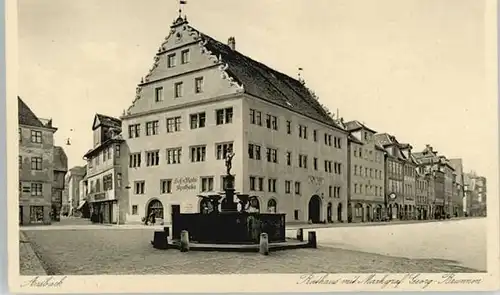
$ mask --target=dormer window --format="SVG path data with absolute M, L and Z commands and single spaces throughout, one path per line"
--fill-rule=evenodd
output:
M 184 49 L 181 53 L 181 63 L 184 64 L 188 63 L 189 61 L 189 49 L 185 50 Z
M 167 60 L 167 66 L 168 68 L 172 68 L 175 67 L 176 61 L 176 57 L 175 53 L 173 54 L 168 55 Z

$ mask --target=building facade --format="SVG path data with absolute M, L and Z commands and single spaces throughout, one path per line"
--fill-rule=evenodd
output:
M 385 204 L 388 217 L 390 220 L 397 219 L 403 219 L 405 215 L 404 214 L 404 167 L 406 159 L 401 150 L 401 146 L 394 136 L 386 133 L 375 134 L 376 143 L 386 151 L 385 156 Z
M 52 212 L 52 189 L 54 182 L 54 141 L 53 136 L 57 129 L 53 126 L 51 121 L 40 120 L 26 104 L 18 97 L 19 150 L 19 221 L 20 225 L 41 223 L 50 225 Z
M 86 168 L 82 166 L 76 166 L 71 168 L 66 175 L 65 180 L 68 189 L 66 190 L 68 195 L 67 197 L 68 201 L 68 215 L 73 216 L 78 215 L 79 217 L 78 211 L 80 204 L 80 183 L 83 179 L 86 173 Z
M 403 209 L 404 219 L 409 220 L 417 218 L 416 202 L 416 198 L 417 164 L 412 155 L 412 151 L 413 147 L 408 144 L 400 144 L 400 149 L 404 157 L 403 172 L 404 176 L 403 185 L 404 205 Z
M 63 193 L 65 190 L 65 176 L 68 170 L 68 161 L 67 156 L 63 148 L 55 145 L 53 154 L 54 156 L 53 163 L 54 167 L 53 170 L 54 175 L 52 189 L 52 219 L 55 221 L 59 221 L 62 213 L 63 201 Z
M 129 203 L 127 222 L 138 222 L 153 212 L 158 220 L 169 222 L 172 212 L 199 212 L 201 206 L 198 194 L 221 191 L 224 186 L 224 159 L 229 152 L 235 152 L 232 167 L 237 191 L 254 197 L 253 210 L 287 213 L 287 221 L 304 221 L 319 222 L 347 220 L 347 132 L 329 116 L 303 82 L 276 71 L 238 52 L 233 37 L 225 45 L 191 27 L 185 18 L 178 17 L 172 25 L 170 33 L 159 49 L 152 69 L 138 87 L 136 99 L 122 118 L 126 143 L 124 148 L 128 156 L 128 180 L 132 189 L 127 191 Z
M 486 177 L 480 176 L 473 172 L 468 174 L 471 183 L 469 191 L 470 191 L 470 216 L 487 216 L 487 188 Z
M 419 220 L 425 220 L 429 219 L 429 200 L 431 197 L 429 193 L 431 188 L 430 189 L 431 176 L 417 168 L 416 173 L 416 197 L 415 201 L 416 211 L 416 218 Z
M 464 180 L 463 163 L 462 159 L 450 159 L 449 161 L 451 166 L 452 166 L 455 174 L 454 193 L 452 198 L 453 208 L 453 216 L 459 217 L 463 216 L 465 211 L 464 204 L 465 192 L 464 185 L 465 187 Z
M 350 222 L 359 222 L 380 221 L 386 216 L 385 207 L 385 164 L 384 160 L 385 150 L 378 145 L 374 138 L 376 132 L 359 121 L 350 121 L 345 124 L 345 129 L 350 132 L 348 154 L 348 214 Z
M 93 148 L 86 153 L 84 157 L 87 161 L 87 169 L 84 181 L 84 186 L 88 193 L 87 200 L 90 210 L 91 221 L 98 223 L 124 223 L 128 206 L 127 201 L 127 196 L 124 192 L 126 189 L 123 183 L 123 175 L 122 162 L 126 162 L 122 152 L 121 121 L 115 118 L 99 114 L 94 117 L 92 129 L 93 133 Z M 86 204 L 81 204 L 77 206 L 83 206 Z

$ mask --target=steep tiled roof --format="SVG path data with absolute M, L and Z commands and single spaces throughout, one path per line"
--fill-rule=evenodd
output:
M 63 148 L 59 146 L 54 146 L 54 151 L 53 155 L 54 163 L 54 170 L 64 172 L 68 170 L 68 161 L 67 156 Z
M 305 85 L 299 81 L 287 75 L 277 71 L 232 49 L 227 45 L 216 40 L 204 34 L 199 33 L 203 40 L 205 48 L 210 51 L 213 55 L 220 57 L 221 60 L 228 65 L 226 72 L 238 83 L 243 86 L 245 93 L 273 103 L 319 121 L 330 126 L 342 129 L 327 113 Z
M 18 122 L 20 125 L 24 125 L 38 127 L 45 127 L 44 125 L 38 118 L 34 113 L 18 95 Z
M 379 133 L 381 134 L 376 134 L 374 135 L 374 139 L 377 143 L 383 147 L 387 146 L 388 145 L 394 144 L 393 139 L 389 134 L 385 133 Z
M 104 126 L 117 128 L 121 128 L 121 120 L 113 117 L 101 114 L 96 114 L 97 119 L 99 120 L 100 124 Z

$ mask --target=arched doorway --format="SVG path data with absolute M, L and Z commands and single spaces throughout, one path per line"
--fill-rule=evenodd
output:
M 382 204 L 381 206 L 380 204 L 376 206 L 375 211 L 375 218 L 377 221 L 381 221 L 382 219 Z
M 370 222 L 372 218 L 372 209 L 370 205 L 367 205 L 366 208 L 366 217 L 365 222 Z
M 337 207 L 337 221 L 341 222 L 342 220 L 342 212 L 343 208 L 342 207 L 342 203 L 339 203 Z
M 332 218 L 332 204 L 330 201 L 327 206 L 327 220 L 328 222 L 332 222 L 333 221 Z
M 251 213 L 256 213 L 260 212 L 260 202 L 257 196 L 251 196 L 249 199 L 249 208 L 247 211 Z
M 309 202 L 308 209 L 308 220 L 312 221 L 314 223 L 318 223 L 322 220 L 320 220 L 321 206 L 321 200 L 319 196 L 317 195 L 313 195 L 310 200 Z
M 159 219 L 163 219 L 164 217 L 164 209 L 162 204 L 158 199 L 154 199 L 150 201 L 147 207 L 147 215 L 145 216 L 148 216 L 153 212 L 155 216 L 155 218 Z
M 277 203 L 275 199 L 273 198 L 269 200 L 267 204 L 267 208 L 269 213 L 276 213 L 277 211 Z

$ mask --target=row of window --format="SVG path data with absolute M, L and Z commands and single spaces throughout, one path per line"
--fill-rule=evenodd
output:
M 184 82 L 182 81 L 178 81 L 173 84 L 173 94 L 174 98 L 180 98 L 184 96 Z M 194 80 L 194 93 L 197 94 L 202 93 L 204 88 L 204 78 L 202 77 L 196 77 Z M 162 87 L 156 87 L 155 90 L 155 102 L 160 102 L 164 101 L 164 88 Z
M 229 124 L 233 122 L 233 107 L 228 108 L 220 109 L 215 110 L 215 121 L 216 125 Z M 174 117 L 166 117 L 166 132 L 169 133 L 180 132 L 182 129 L 182 116 L 176 116 Z M 204 128 L 206 125 L 206 114 L 204 111 L 199 113 L 191 114 L 189 116 L 191 129 Z M 156 135 L 160 134 L 160 127 L 159 120 L 155 120 L 146 122 L 146 136 Z M 128 138 L 136 138 L 141 136 L 141 124 L 137 123 L 138 124 L 132 124 L 128 126 Z
M 194 146 L 190 147 L 190 161 L 194 163 L 197 162 L 202 162 L 206 161 L 206 145 L 201 145 L 199 146 Z M 182 157 L 182 148 L 180 147 L 166 149 L 165 160 L 166 164 L 180 164 Z M 227 155 L 233 150 L 233 143 L 217 143 L 215 146 L 215 159 L 220 160 L 225 159 Z M 160 150 L 154 150 L 150 151 L 145 151 L 146 159 L 146 165 L 147 167 L 160 165 Z M 129 156 L 129 168 L 137 168 L 141 167 L 142 163 L 142 154 L 139 152 L 135 153 L 131 153 Z
M 42 170 L 42 157 L 31 157 L 31 167 L 30 165 L 31 170 L 40 171 Z M 20 170 L 22 168 L 23 160 L 22 156 L 19 156 L 19 166 Z
M 40 144 L 42 143 L 42 131 L 30 130 L 31 134 L 30 135 L 30 139 L 31 143 L 35 143 Z M 23 129 L 19 128 L 19 142 L 22 142 L 22 130 Z
M 362 194 L 364 193 L 366 195 L 372 194 L 375 196 L 384 196 L 383 188 L 384 187 L 375 185 L 359 184 L 355 183 L 354 186 L 354 193 L 357 194 Z M 364 191 L 363 189 L 364 187 Z
M 377 169 L 364 167 L 364 169 L 363 170 L 363 166 L 354 165 L 354 175 L 358 175 L 364 177 L 368 177 L 382 180 L 382 171 Z M 358 169 L 359 166 L 359 171 Z
M 109 174 L 104 175 L 102 179 L 102 188 L 101 185 L 101 179 L 90 180 L 89 193 L 96 193 L 105 192 L 111 190 L 113 190 L 113 173 L 109 173 Z M 116 188 L 121 188 L 122 183 L 122 177 L 121 173 L 117 173 L 116 176 Z
M 43 192 L 43 183 L 39 183 L 33 182 L 28 186 L 23 186 L 21 181 L 20 183 L 19 181 L 19 192 L 25 193 L 29 193 L 30 195 L 34 197 L 38 197 L 42 196 Z
M 364 149 L 360 147 L 354 147 L 353 150 L 354 157 L 360 158 L 364 158 L 365 160 L 374 161 L 378 163 L 382 163 L 383 162 L 383 158 L 382 153 L 374 152 L 372 150 Z
M 113 148 L 114 150 L 114 158 L 119 158 L 120 156 L 120 146 L 119 144 L 115 144 L 105 148 L 90 159 L 88 161 L 88 167 L 91 168 L 99 166 L 102 162 L 102 164 L 106 164 L 107 161 L 113 159 Z
M 201 185 L 200 190 L 202 192 L 214 192 L 214 177 L 201 177 L 200 180 Z M 160 194 L 171 194 L 173 189 L 173 179 L 160 179 Z M 145 194 L 145 180 L 134 181 L 134 195 L 140 195 Z M 222 177 L 221 189 L 224 189 L 226 185 L 226 178 Z
M 250 109 L 250 123 L 254 125 L 260 126 L 264 126 L 269 129 L 278 131 L 279 127 L 279 121 L 278 117 L 271 114 L 266 114 L 265 120 L 265 124 L 263 124 L 262 116 L 262 112 L 254 109 Z M 342 138 L 333 136 L 330 134 L 324 132 L 324 144 L 329 146 L 333 146 L 340 149 L 342 148 Z M 308 139 L 308 127 L 304 125 L 299 124 L 297 131 L 298 137 L 304 139 Z M 287 134 L 292 135 L 292 122 L 288 120 L 286 122 L 286 130 Z M 318 130 L 313 130 L 312 135 L 314 142 L 318 142 Z M 333 145 L 332 142 L 332 137 L 333 139 Z
M 342 174 L 342 163 L 338 162 L 334 162 L 329 160 L 324 160 L 323 165 L 325 172 L 338 174 Z M 248 144 L 248 155 L 249 159 L 258 160 L 262 160 L 261 150 L 262 150 L 261 146 L 257 144 Z M 265 157 L 267 162 L 274 163 L 279 163 L 278 158 L 278 150 L 274 148 L 267 147 Z M 300 168 L 308 169 L 309 159 L 307 155 L 302 154 L 298 154 L 297 161 L 297 166 Z M 288 166 L 292 166 L 292 153 L 288 151 L 285 154 L 285 161 Z M 312 165 L 314 170 L 319 170 L 318 158 L 314 157 L 312 159 Z
M 251 176 L 249 178 L 249 183 L 250 191 L 264 191 L 264 183 L 265 177 Z M 291 194 L 292 188 L 292 183 L 293 183 L 294 193 L 297 195 L 301 195 L 301 182 L 297 181 L 293 182 L 291 180 L 284 180 L 284 194 Z M 278 180 L 274 178 L 267 178 L 267 191 L 275 193 L 278 192 Z M 328 188 L 328 197 L 340 198 L 341 190 L 341 186 L 331 186 L 331 184 Z

